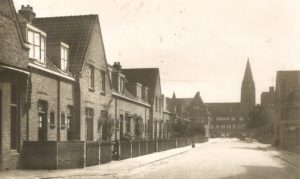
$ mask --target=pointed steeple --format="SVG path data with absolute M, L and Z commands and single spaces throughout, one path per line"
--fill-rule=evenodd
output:
M 250 65 L 249 58 L 248 58 L 246 67 L 242 84 L 241 91 L 241 103 L 243 110 L 248 111 L 252 109 L 255 105 L 255 84 L 253 79 L 252 72 Z
M 246 67 L 243 80 L 243 84 L 245 82 L 249 82 L 253 81 L 253 79 L 251 67 L 250 65 L 249 58 L 248 58 Z
M 173 91 L 173 94 L 172 99 L 176 99 L 175 91 Z

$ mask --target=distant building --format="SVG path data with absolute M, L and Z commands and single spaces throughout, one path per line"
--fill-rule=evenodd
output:
M 172 113 L 177 114 L 174 117 L 177 123 L 179 122 L 182 124 L 186 123 L 189 129 L 193 130 L 194 131 L 189 131 L 187 132 L 191 135 L 195 134 L 196 135 L 202 135 L 206 137 L 210 137 L 210 133 L 209 129 L 210 127 L 211 115 L 201 97 L 199 92 L 198 91 L 194 97 L 195 98 L 176 98 L 175 93 L 174 93 L 172 98 L 168 99 L 168 103 L 169 109 Z
M 261 97 L 261 106 L 265 108 L 267 107 L 268 108 L 274 108 L 275 106 L 275 92 L 274 87 L 270 87 L 268 92 L 262 92 Z
M 249 118 L 248 114 L 255 106 L 255 86 L 253 78 L 249 60 L 248 59 L 241 89 L 241 102 L 231 103 L 205 103 L 208 105 L 208 109 L 212 114 L 213 118 L 211 124 L 211 137 L 238 137 L 246 135 L 246 125 Z
M 276 133 L 277 139 L 277 143 L 281 148 L 295 151 L 300 152 L 300 71 L 278 71 L 276 79 L 276 92 L 275 107 L 277 118 L 277 129 Z
M 143 84 L 126 77 L 124 73 L 122 73 L 121 65 L 115 62 L 113 66 L 109 66 L 109 70 L 112 81 L 113 90 L 112 95 L 113 96 L 114 118 L 117 119 L 115 125 L 116 127 L 115 132 L 111 139 L 115 141 L 120 140 L 139 139 L 139 140 L 148 138 L 148 132 L 147 127 L 150 117 L 150 108 L 151 106 L 148 101 L 149 88 Z

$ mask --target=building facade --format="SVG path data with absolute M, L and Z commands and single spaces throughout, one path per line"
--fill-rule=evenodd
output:
M 206 103 L 208 106 L 208 110 L 212 113 L 213 119 L 211 125 L 211 137 L 241 137 L 246 135 L 246 126 L 249 119 L 249 113 L 255 106 L 255 84 L 253 78 L 249 60 L 248 59 L 245 71 L 241 89 L 241 101 L 234 103 Z
M 276 92 L 275 105 L 276 117 L 277 121 L 276 130 L 276 144 L 281 148 L 298 152 L 300 151 L 300 145 L 299 141 L 300 137 L 300 95 L 300 71 L 278 71 L 276 79 L 276 87 L 275 94 Z

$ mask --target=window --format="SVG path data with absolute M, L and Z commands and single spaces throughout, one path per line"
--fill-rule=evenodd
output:
M 68 48 L 64 47 L 66 46 L 61 46 L 61 70 L 67 71 L 65 70 L 67 70 L 68 60 Z
M 41 63 L 45 63 L 45 37 L 40 34 L 40 33 L 29 30 L 28 29 L 27 38 L 28 38 L 27 40 L 29 43 L 29 49 L 30 47 L 29 53 L 29 57 L 35 59 L 39 62 Z
M 50 113 L 50 127 L 53 128 L 55 127 L 55 113 L 56 112 L 52 111 Z
M 231 125 L 229 125 L 231 124 L 227 125 L 227 129 L 231 129 Z
M 88 79 L 89 89 L 94 89 L 94 67 L 90 65 L 89 67 L 88 65 Z
M 216 125 L 216 128 L 219 129 L 219 125 Z
M 61 113 L 61 128 L 64 129 L 66 128 L 66 124 L 65 113 Z
M 239 120 L 242 121 L 245 119 L 242 117 L 240 117 Z
M 221 129 L 224 129 L 225 127 L 225 125 L 221 125 Z
M 75 132 L 74 128 L 75 128 L 73 116 L 73 106 L 68 106 L 67 109 L 67 119 L 66 124 L 67 122 L 66 126 L 67 124 L 67 140 L 71 140 L 74 139 L 74 132 Z
M 109 141 L 111 129 L 112 126 L 109 125 L 108 116 L 108 112 L 105 110 L 101 110 L 101 120 L 103 121 L 102 130 L 102 139 L 105 141 Z
M 131 132 L 131 121 L 132 115 L 128 114 L 127 113 L 125 117 L 126 123 L 126 132 L 129 133 Z
M 124 93 L 124 78 L 122 77 L 120 77 L 119 84 L 119 92 Z
M 155 107 L 157 113 L 158 110 L 158 97 L 155 97 Z
M 93 139 L 93 115 L 94 117 L 93 109 L 91 108 L 86 108 L 85 112 L 86 120 L 86 140 L 88 141 L 92 141 Z
M 148 89 L 149 88 L 145 87 L 143 89 L 143 97 L 142 98 L 146 101 L 148 101 Z
M 18 117 L 18 98 L 19 98 L 18 94 L 18 90 L 15 86 L 11 86 L 11 137 L 11 149 L 13 150 L 17 150 L 19 137 L 18 122 L 19 124 Z
M 136 90 L 137 94 L 137 98 L 140 99 L 142 98 L 142 84 L 141 86 L 138 82 L 137 84 L 137 92 Z
M 105 75 L 106 75 L 105 71 L 101 71 L 101 76 L 102 82 L 101 80 L 102 84 L 102 91 L 105 92 L 106 86 L 106 79 Z
M 123 128 L 123 122 L 124 118 L 123 114 L 120 114 L 120 139 L 123 139 L 123 133 L 124 135 Z
M 236 127 L 235 123 L 234 125 L 233 123 L 232 128 L 235 129 Z

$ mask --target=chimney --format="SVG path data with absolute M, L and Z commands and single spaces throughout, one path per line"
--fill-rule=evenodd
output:
M 122 66 L 121 66 L 120 62 L 114 62 L 113 66 L 116 70 L 120 71 Z
M 274 92 L 274 87 L 269 87 L 269 92 Z
M 18 11 L 20 15 L 21 14 L 24 18 L 26 18 L 29 23 L 33 22 L 32 21 L 36 16 L 37 15 L 33 12 L 33 8 L 29 5 L 26 6 L 22 5 L 20 10 Z

